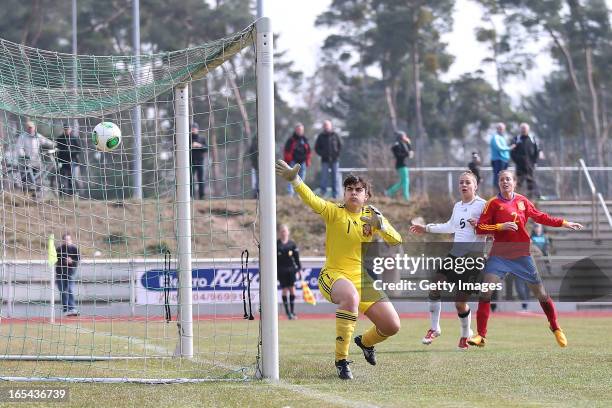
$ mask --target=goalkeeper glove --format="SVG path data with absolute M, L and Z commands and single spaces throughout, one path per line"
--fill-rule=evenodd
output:
M 369 225 L 373 228 L 383 231 L 385 230 L 384 221 L 382 213 L 375 207 L 369 204 L 369 209 L 372 215 L 371 217 L 363 216 L 360 219 L 365 223 Z
M 292 169 L 285 161 L 278 159 L 275 165 L 276 174 L 280 176 L 286 180 L 286 181 L 291 182 L 298 180 L 298 173 L 301 167 L 299 164 L 294 165 Z

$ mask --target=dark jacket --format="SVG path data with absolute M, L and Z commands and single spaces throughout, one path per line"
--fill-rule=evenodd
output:
M 80 255 L 77 246 L 71 245 L 62 244 L 56 248 L 57 255 L 56 272 L 58 274 L 69 274 L 73 273 L 76 269 L 80 260 Z M 68 265 L 67 258 L 71 258 L 72 262 L 70 265 Z
M 208 146 L 206 141 L 204 137 L 202 137 L 198 134 L 191 133 L 191 143 L 198 142 L 204 147 L 199 148 L 191 147 L 191 157 L 192 163 L 202 164 L 204 160 L 205 154 L 208 151 Z
M 477 182 L 479 185 L 482 179 L 480 173 L 480 161 L 475 161 L 474 159 L 468 163 L 468 169 L 475 175 L 477 179 Z
M 249 157 L 251 162 L 252 168 L 257 170 L 258 168 L 258 139 L 257 135 L 254 135 L 251 142 L 249 149 Z
M 407 167 L 406 160 L 410 157 L 410 153 L 412 150 L 411 144 L 409 142 L 405 142 L 403 139 L 399 139 L 392 145 L 391 149 L 396 161 L 396 168 Z
M 315 149 L 316 153 L 320 156 L 323 162 L 334 162 L 338 160 L 341 150 L 342 146 L 340 138 L 335 132 L 328 133 L 324 132 L 319 134 L 316 140 L 315 145 Z
M 69 135 L 62 133 L 56 140 L 56 144 L 57 152 L 56 157 L 60 163 L 72 163 L 70 162 L 79 163 L 80 161 L 80 156 L 82 152 L 82 146 L 80 141 L 78 137 L 71 134 Z
M 516 138 L 516 146 L 511 152 L 511 158 L 516 164 L 518 169 L 533 169 L 538 159 L 538 149 L 537 145 L 529 135 L 521 135 Z
M 284 158 L 285 162 L 290 163 L 296 163 L 303 164 L 305 163 L 308 168 L 311 164 L 311 148 L 309 144 L 308 139 L 304 136 L 299 136 L 294 132 L 290 138 L 286 142 L 284 148 Z
M 296 272 L 302 268 L 299 257 L 299 250 L 297 246 L 294 241 L 290 240 L 284 245 L 279 238 L 277 241 L 277 268 L 280 270 L 288 270 L 294 272 Z

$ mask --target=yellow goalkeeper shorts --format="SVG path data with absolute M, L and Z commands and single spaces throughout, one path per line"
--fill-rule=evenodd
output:
M 359 294 L 360 300 L 358 308 L 360 313 L 364 313 L 375 303 L 380 300 L 388 299 L 384 292 L 374 289 L 373 284 L 373 280 L 365 273 L 353 273 L 349 274 L 341 270 L 329 269 L 321 269 L 318 281 L 320 291 L 326 300 L 332 303 L 331 292 L 333 286 L 335 282 L 341 279 L 345 279 L 353 284 Z

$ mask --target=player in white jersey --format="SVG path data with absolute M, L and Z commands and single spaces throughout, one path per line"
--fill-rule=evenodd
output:
M 446 223 L 421 225 L 414 223 L 410 228 L 410 233 L 421 234 L 426 232 L 434 233 L 454 234 L 454 244 L 448 256 L 454 260 L 460 257 L 471 258 L 480 258 L 480 263 L 474 261 L 471 268 L 462 268 L 463 272 L 449 268 L 442 268 L 437 270 L 434 281 L 441 282 L 445 281 L 459 283 L 473 282 L 477 279 L 483 264 L 484 247 L 486 236 L 476 234 L 474 228 L 487 201 L 476 195 L 477 183 L 476 176 L 470 172 L 463 172 L 459 178 L 459 187 L 462 199 L 454 205 L 451 217 Z M 458 350 L 468 350 L 467 340 L 471 337 L 472 333 L 470 326 L 471 318 L 471 312 L 467 302 L 471 292 L 457 289 L 455 295 L 455 304 L 461 326 L 461 334 L 458 346 Z M 428 345 L 441 334 L 440 324 L 441 300 L 440 292 L 432 289 L 429 293 L 429 300 L 431 325 L 421 343 Z

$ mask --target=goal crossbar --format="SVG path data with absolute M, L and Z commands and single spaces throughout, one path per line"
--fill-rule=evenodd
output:
M 0 381 L 45 381 L 167 383 L 243 380 L 259 376 L 275 380 L 279 378 L 277 314 L 274 108 L 273 37 L 269 19 L 261 19 L 233 36 L 179 51 L 139 56 L 107 56 L 73 55 L 41 50 L 0 39 L 0 131 L 7 136 L 6 148 L 18 147 L 12 155 L 0 156 L 3 171 L 0 178 L 0 218 L 2 229 L 0 316 L 6 299 L 25 299 L 7 304 L 11 317 L 0 321 L 0 358 L 3 374 Z M 31 175 L 31 157 L 18 149 L 27 129 L 39 125 L 53 142 L 63 136 L 53 130 L 74 123 L 87 136 L 101 120 L 116 123 L 122 132 L 122 143 L 115 151 L 101 152 L 85 140 L 83 166 L 86 197 L 75 192 L 45 196 L 42 176 L 62 182 L 62 164 Z M 252 271 L 241 267 L 242 282 L 233 276 L 223 281 L 231 297 L 226 308 L 232 316 L 217 315 L 217 296 L 203 297 L 208 289 L 215 295 L 218 270 L 196 293 L 193 258 L 204 257 L 239 259 L 236 248 L 248 248 L 256 256 L 260 281 L 253 285 L 261 316 L 253 323 L 235 317 L 245 300 L 232 296 L 247 284 L 251 287 Z M 83 297 L 94 298 L 77 314 L 63 297 L 69 290 L 54 272 L 57 259 L 53 237 L 72 230 L 76 242 L 89 258 L 99 257 L 84 280 L 88 286 Z M 205 122 L 204 140 L 219 153 L 207 152 L 205 168 L 210 182 L 198 190 L 220 190 L 208 203 L 194 201 L 193 163 L 194 135 L 198 120 Z M 138 162 L 147 163 L 145 185 L 150 194 L 139 202 L 128 193 L 134 174 L 134 121 L 145 122 L 142 140 L 148 141 Z M 147 267 L 122 280 L 113 270 L 105 271 L 105 260 L 155 258 L 166 253 L 173 266 L 163 264 L 163 273 Z M 258 187 L 248 188 L 244 163 L 256 155 Z M 137 280 L 143 304 L 135 315 Z M 130 110 L 140 104 L 144 116 L 131 115 Z M 235 221 L 231 205 L 239 207 L 241 220 Z M 195 215 L 207 217 L 205 222 L 195 226 Z M 130 302 L 121 302 L 118 293 L 128 293 Z M 61 306 L 66 318 L 77 316 L 76 320 L 58 318 Z M 48 322 L 40 311 L 52 309 Z M 220 212 L 212 206 L 227 206 Z M 246 208 L 257 208 L 251 216 Z M 147 273 L 158 274 L 147 281 Z M 260 194 L 252 199 L 253 189 Z

